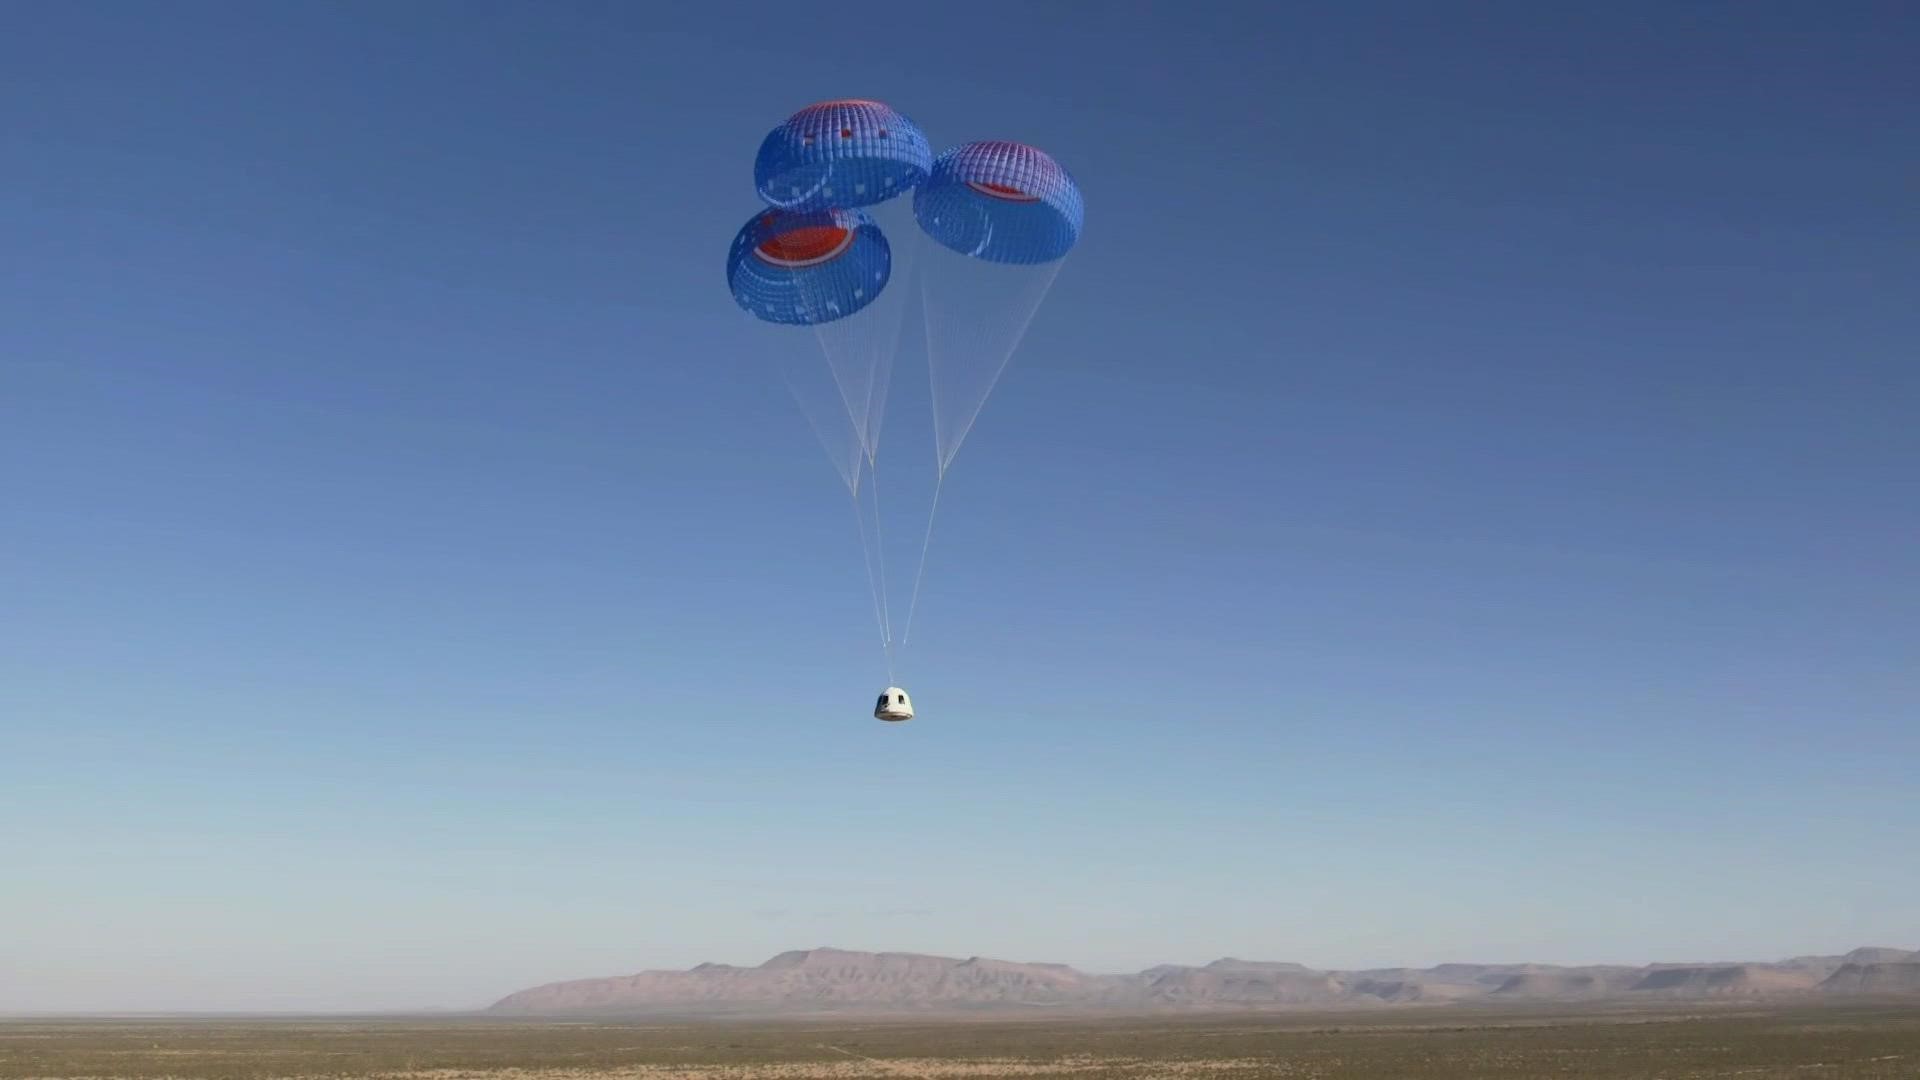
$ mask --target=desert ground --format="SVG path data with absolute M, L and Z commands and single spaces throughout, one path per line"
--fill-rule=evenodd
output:
M 1145 1078 L 1439 1080 L 1446 1078 L 1756 1078 L 1913 1080 L 1920 1076 L 1920 1009 L 1908 1002 L 1783 1008 L 1748 1006 L 1659 1011 L 1425 1009 L 1394 1012 L 1114 1018 L 989 1018 L 938 1021 L 824 1019 L 765 1021 L 606 1022 L 508 1021 L 487 1017 L 272 1019 L 21 1019 L 0 1021 L 0 1078 L 379 1078 L 383 1080 L 696 1080 L 914 1077 Z

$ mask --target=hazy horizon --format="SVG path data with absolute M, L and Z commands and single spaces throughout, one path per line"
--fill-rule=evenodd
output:
M 1920 434 L 1917 8 L 1893 3 L 1538 6 L 1013 5 L 890 8 L 824 29 L 773 5 L 660 12 L 613 4 L 253 4 L 17 3 L 0 42 L 0 963 L 0 1012 L 469 1008 L 549 980 L 764 958 L 811 944 L 1060 962 L 1099 972 L 1234 956 L 1330 966 L 1762 959 L 1920 942 L 1920 676 Z M 883 668 L 846 494 L 724 283 L 726 249 L 758 204 L 750 170 L 762 135 L 803 104 L 848 95 L 888 101 L 944 146 L 999 137 L 1046 147 L 1085 191 L 1086 230 L 947 478 L 903 682 L 920 716 L 897 726 L 871 718 Z M 915 364 L 902 363 L 883 453 L 890 504 L 910 513 L 933 467 Z
M 371 1005 L 356 1007 L 292 1007 L 279 1009 L 228 1007 L 178 1008 L 104 1008 L 60 1010 L 0 1009 L 0 1017 L 148 1015 L 330 1015 L 436 1013 L 470 1013 L 484 1010 L 509 993 L 553 982 L 620 976 L 661 968 L 651 967 L 576 973 L 514 987 L 477 1001 Z M 1628 967 L 1678 963 L 1765 963 L 1805 956 L 1840 956 L 1859 948 L 1886 947 L 1913 950 L 1901 943 L 1863 943 L 1843 948 L 1809 950 L 1762 956 L 1679 956 L 1630 960 L 1547 960 L 1536 957 L 1475 958 L 1457 957 L 1423 963 L 1386 962 L 1361 964 L 1303 963 L 1307 967 L 1325 971 L 1360 971 L 1396 968 L 1429 968 L 1448 963 L 1512 964 L 1530 963 L 1561 967 L 1617 966 Z M 1063 963 L 1091 975 L 1131 975 L 1162 964 L 1202 966 L 1225 958 L 1253 962 L 1301 962 L 1294 958 L 1225 954 L 1200 960 L 1180 959 L 1162 960 L 1127 968 L 1096 968 L 1051 958 L 991 956 L 985 958 L 1020 963 Z M 868 950 L 831 943 L 797 947 L 798 951 L 820 949 L 866 952 L 910 953 L 964 959 L 977 954 L 962 950 L 912 949 Z M 748 961 L 709 960 L 667 969 L 683 971 L 700 963 L 728 964 L 739 967 L 756 967 L 778 953 Z

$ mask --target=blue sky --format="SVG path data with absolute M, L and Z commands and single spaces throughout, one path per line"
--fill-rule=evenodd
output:
M 796 28 L 791 5 L 656 14 L 628 4 L 46 4 L 15 8 L 0 54 L 0 1010 L 223 1008 L 340 1009 L 479 1004 L 529 983 L 833 945 L 1064 961 L 1103 971 L 1234 955 L 1324 964 L 1747 958 L 1920 941 L 1916 714 L 1920 712 L 1920 243 L 1915 12 L 1902 5 L 1645 4 L 1579 12 L 1535 5 L 917 5 Z M 722 283 L 725 245 L 753 207 L 751 156 L 765 130 L 801 104 L 842 95 L 882 98 L 916 118 L 936 144 L 1009 137 L 1051 150 L 1086 191 L 1088 229 L 947 479 L 908 679 L 922 717 L 895 727 L 867 716 L 883 674 L 846 496 Z M 884 459 L 910 479 L 932 452 L 907 396 L 888 417 Z

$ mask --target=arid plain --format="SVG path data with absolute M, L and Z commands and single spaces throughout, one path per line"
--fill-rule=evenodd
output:
M 368 1078 L 372 1080 L 689 1080 L 1027 1077 L 1108 1080 L 1178 1077 L 1352 1080 L 1574 1077 L 1908 1080 L 1920 1075 L 1920 1010 L 1909 1001 L 1791 1006 L 1748 1005 L 1653 1009 L 1450 1006 L 1351 1012 L 903 1020 L 818 1019 L 659 1021 L 525 1021 L 490 1017 L 274 1019 L 26 1019 L 0 1022 L 0 1079 L 261 1080 L 268 1078 Z

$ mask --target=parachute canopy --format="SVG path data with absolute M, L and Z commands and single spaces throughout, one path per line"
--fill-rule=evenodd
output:
M 800 110 L 765 136 L 754 165 L 755 184 L 762 199 L 774 207 L 799 211 L 873 205 L 912 190 L 926 178 L 934 160 L 926 135 L 908 118 L 881 102 L 852 99 L 822 102 Z
M 812 327 L 840 319 L 867 307 L 887 284 L 893 262 L 888 241 L 870 216 L 857 209 L 828 209 L 802 213 L 766 209 L 756 214 L 737 234 L 727 260 L 727 281 L 739 306 L 767 322 Z
M 927 181 L 915 191 L 914 212 L 921 229 L 943 246 L 962 255 L 998 263 L 1029 265 L 1054 261 L 1064 256 L 1078 240 L 1084 220 L 1084 202 L 1074 179 L 1049 155 L 1040 149 L 1016 142 L 988 141 L 961 144 L 943 153 L 934 163 Z
M 728 288 L 740 307 L 768 325 L 768 351 L 850 494 L 890 686 L 876 704 L 875 716 L 894 722 L 914 716 L 911 700 L 895 679 L 896 648 L 910 642 L 944 477 L 1081 233 L 1085 207 L 1078 185 L 1053 157 L 1031 145 L 1003 140 L 960 144 L 936 158 L 924 133 L 907 117 L 880 101 L 848 99 L 819 102 L 793 114 L 764 137 L 754 161 L 754 185 L 765 208 L 737 231 L 727 261 Z M 926 389 L 935 454 L 924 527 L 903 532 L 921 541 L 898 637 L 888 573 L 886 536 L 904 533 L 882 527 L 879 443 L 907 308 L 920 305 L 928 378 Z

